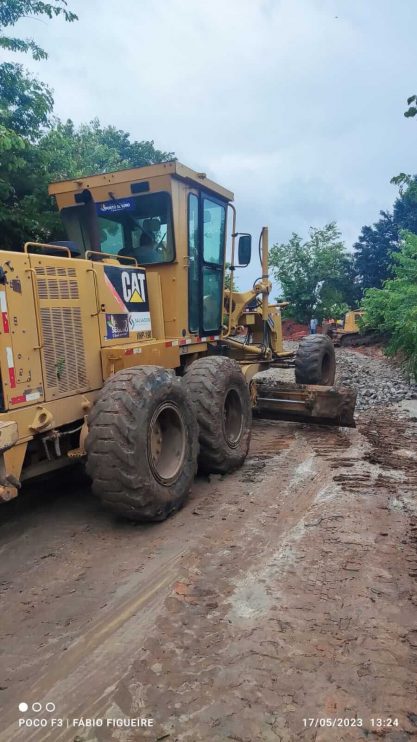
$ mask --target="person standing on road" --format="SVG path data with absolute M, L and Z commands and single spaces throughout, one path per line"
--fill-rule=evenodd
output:
M 314 335 L 315 334 L 317 333 L 318 320 L 315 318 L 311 318 L 310 323 L 310 334 Z

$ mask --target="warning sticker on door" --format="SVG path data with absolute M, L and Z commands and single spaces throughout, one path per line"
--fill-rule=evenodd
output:
M 128 317 L 128 324 L 130 332 L 151 332 L 151 323 L 145 271 L 137 268 L 129 268 L 104 265 L 104 271 L 107 282 L 119 304 L 123 312 L 124 309 Z

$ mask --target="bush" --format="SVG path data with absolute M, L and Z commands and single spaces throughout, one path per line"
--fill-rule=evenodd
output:
M 393 255 L 393 272 L 394 278 L 385 282 L 383 289 L 368 289 L 365 293 L 363 304 L 366 313 L 365 320 L 367 325 L 388 334 L 389 338 L 386 350 L 389 355 L 400 353 L 404 356 L 407 371 L 417 379 L 417 235 L 410 232 L 403 232 L 399 252 Z

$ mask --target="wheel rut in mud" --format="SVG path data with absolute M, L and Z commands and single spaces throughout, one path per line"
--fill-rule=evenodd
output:
M 172 740 L 335 740 L 334 730 L 305 728 L 304 717 L 362 717 L 363 727 L 338 730 L 338 740 L 363 740 L 373 734 L 370 717 L 380 715 L 399 717 L 400 729 L 386 732 L 388 742 L 401 742 L 416 735 L 417 605 L 417 541 L 415 421 L 395 410 L 362 413 L 356 430 L 338 430 L 286 423 L 255 421 L 250 454 L 243 467 L 231 475 L 197 478 L 190 501 L 175 517 L 155 527 L 129 527 L 103 515 L 88 496 L 43 504 L 2 528 L 8 615 L 3 641 L 13 632 L 21 647 L 5 651 L 5 732 L 0 740 L 99 740 L 167 739 Z M 22 698 L 34 699 L 44 702 L 52 698 L 63 717 L 154 717 L 153 730 L 122 732 L 109 730 L 17 731 L 15 706 Z M 9 551 L 17 534 L 20 551 Z M 62 634 L 64 616 L 72 617 Z

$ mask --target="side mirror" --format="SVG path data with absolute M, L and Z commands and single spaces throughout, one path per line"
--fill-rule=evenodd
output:
M 251 242 L 252 240 L 251 235 L 248 234 L 239 236 L 238 249 L 238 263 L 240 267 L 246 267 L 250 263 L 251 257 Z

